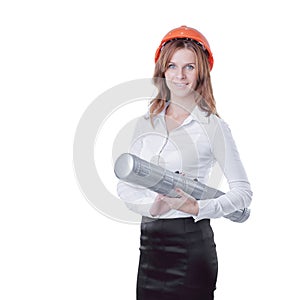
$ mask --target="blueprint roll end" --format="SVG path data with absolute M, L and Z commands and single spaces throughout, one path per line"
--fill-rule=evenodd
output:
M 117 178 L 121 179 L 121 180 L 126 178 L 132 173 L 134 166 L 134 160 L 132 156 L 128 153 L 123 153 L 123 154 L 119 156 L 115 163 L 114 171 Z

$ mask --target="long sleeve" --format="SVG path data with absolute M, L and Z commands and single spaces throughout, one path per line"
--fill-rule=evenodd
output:
M 212 144 L 212 152 L 215 159 L 220 166 L 227 180 L 229 188 L 229 191 L 223 195 L 215 199 L 201 200 L 198 201 L 199 207 L 199 211 L 198 216 L 194 218 L 196 221 L 207 218 L 218 218 L 240 209 L 249 207 L 252 199 L 252 191 L 244 168 L 242 163 L 234 140 L 229 127 L 223 120 L 218 119 L 216 128 Z
M 129 152 L 139 157 L 148 161 L 154 160 L 167 169 L 173 171 L 182 171 L 192 178 L 196 178 L 201 182 L 210 185 L 210 180 L 214 181 L 214 174 L 210 172 L 213 165 L 218 164 L 226 178 L 229 186 L 229 191 L 225 194 L 215 199 L 198 200 L 199 212 L 197 216 L 193 216 L 196 221 L 208 218 L 218 218 L 235 211 L 249 206 L 252 198 L 252 193 L 250 185 L 229 127 L 225 122 L 214 115 L 206 116 L 205 112 L 200 111 L 197 107 L 194 112 L 178 127 L 168 134 L 166 132 L 165 122 L 163 113 L 157 116 L 154 122 L 154 128 L 150 123 L 149 119 L 142 117 L 138 120 Z M 145 188 L 119 181 L 117 185 L 117 192 L 120 198 L 130 210 L 141 215 L 151 217 L 150 209 L 157 196 L 157 193 Z M 159 217 L 162 218 L 173 218 L 188 217 L 192 216 L 177 210 L 171 210 L 167 213 Z M 214 182 L 211 186 L 215 186 Z
M 149 211 L 157 195 L 157 193 L 145 188 L 132 185 L 122 181 L 117 182 L 117 192 L 121 200 L 123 200 L 125 204 L 128 208 L 134 212 L 144 216 L 152 217 Z M 133 135 L 131 146 L 129 152 L 138 156 L 140 156 L 141 151 L 143 142 L 142 122 L 138 121 L 136 125 L 135 131 Z

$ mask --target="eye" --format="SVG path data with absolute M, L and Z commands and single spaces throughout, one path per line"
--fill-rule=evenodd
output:
M 175 68 L 175 64 L 171 63 L 169 64 L 168 65 L 168 69 L 174 69 Z
M 186 67 L 187 70 L 194 70 L 195 68 L 195 66 L 191 64 L 188 64 Z

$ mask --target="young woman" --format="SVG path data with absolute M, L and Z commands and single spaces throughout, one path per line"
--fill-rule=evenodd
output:
M 181 190 L 176 190 L 178 197 L 173 198 L 121 182 L 118 185 L 118 194 L 125 202 L 129 209 L 142 215 L 140 257 L 137 284 L 137 300 L 182 300 L 213 300 L 216 285 L 218 264 L 213 232 L 210 223 L 210 218 L 218 218 L 250 205 L 252 194 L 249 182 L 228 125 L 218 116 L 211 84 L 210 75 L 214 60 L 207 40 L 198 30 L 184 26 L 170 30 L 163 39 L 155 54 L 155 69 L 153 80 L 158 90 L 157 96 L 152 100 L 149 113 L 139 119 L 130 152 L 142 158 L 158 164 L 169 170 L 182 173 L 187 176 L 209 185 L 211 183 L 220 179 L 213 170 L 216 163 L 220 166 L 227 180 L 230 190 L 219 198 L 203 200 L 196 199 Z

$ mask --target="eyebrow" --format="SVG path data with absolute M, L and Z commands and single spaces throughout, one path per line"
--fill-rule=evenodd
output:
M 197 64 L 192 62 L 190 63 L 186 63 L 183 65 L 195 64 L 193 65 Z M 177 63 L 171 61 L 168 63 L 171 63 L 175 64 Z

